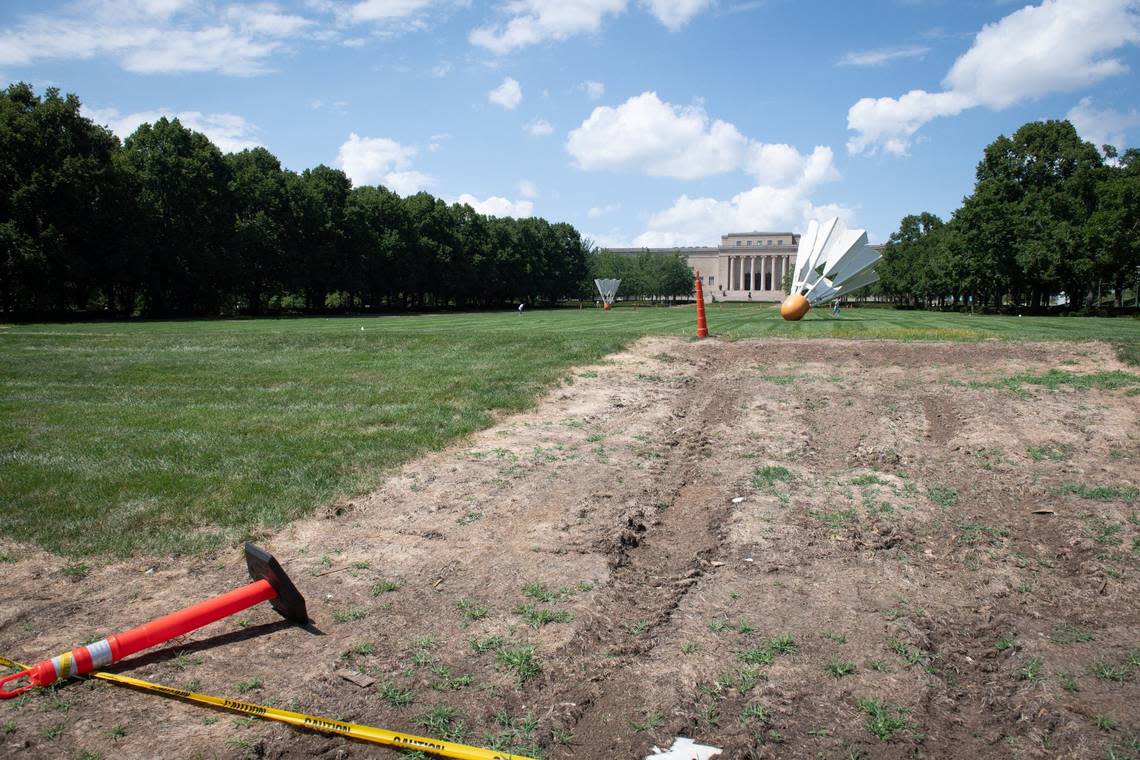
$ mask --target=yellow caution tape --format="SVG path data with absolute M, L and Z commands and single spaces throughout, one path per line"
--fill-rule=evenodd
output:
M 88 676 L 118 684 L 264 719 L 273 720 L 315 731 L 336 734 L 368 742 L 410 750 L 417 750 L 460 760 L 535 760 L 526 756 L 485 749 L 436 739 L 389 731 L 385 729 L 283 710 L 248 702 L 177 689 L 122 675 L 93 670 Z M 27 666 L 0 656 L 0 665 L 24 671 Z

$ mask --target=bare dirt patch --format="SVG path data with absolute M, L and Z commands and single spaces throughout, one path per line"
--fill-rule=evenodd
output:
M 264 605 L 116 668 L 142 678 L 365 723 L 559 758 L 638 758 L 680 733 L 725 749 L 726 758 L 817 758 L 1140 757 L 1140 559 L 1138 398 L 1126 389 L 1010 388 L 1003 379 L 1060 368 L 1077 374 L 1126 369 L 1100 344 L 947 344 L 812 340 L 722 343 L 648 339 L 594 367 L 581 368 L 531 412 L 510 417 L 458 446 L 407 464 L 376 492 L 261 540 L 282 561 L 308 600 L 315 631 L 285 625 Z M 395 757 L 391 751 L 218 713 L 92 681 L 0 704 L 0 749 L 9 757 Z M 1 542 L 0 654 L 32 661 L 236 586 L 244 571 L 238 552 L 203 558 L 156 558 L 91 566 L 86 575 L 49 554 Z M 362 688 L 334 674 L 344 668 L 370 674 L 377 686 Z

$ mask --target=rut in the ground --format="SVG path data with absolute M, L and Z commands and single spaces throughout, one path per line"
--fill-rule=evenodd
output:
M 610 555 L 614 568 L 612 580 L 598 599 L 589 622 L 552 660 L 570 663 L 555 681 L 569 687 L 553 701 L 573 704 L 575 744 L 564 752 L 576 757 L 632 757 L 645 741 L 628 725 L 630 699 L 641 691 L 635 664 L 655 647 L 657 632 L 670 621 L 673 611 L 706 570 L 723 538 L 720 532 L 729 512 L 728 486 L 708 473 L 710 439 L 708 431 L 725 422 L 738 409 L 742 383 L 736 376 L 735 362 L 718 362 L 715 375 L 700 377 L 677 400 L 677 410 L 683 410 L 685 426 L 667 437 L 667 463 L 653 490 L 642 498 L 645 502 L 620 530 Z

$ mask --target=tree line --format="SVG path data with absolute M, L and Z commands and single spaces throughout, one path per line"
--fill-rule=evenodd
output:
M 127 316 L 258 314 L 271 310 L 474 308 L 517 302 L 546 303 L 587 293 L 589 245 L 570 224 L 484 216 L 465 204 L 450 204 L 425 192 L 403 198 L 380 186 L 354 186 L 343 171 L 322 165 L 299 172 L 289 171 L 264 147 L 224 155 L 206 136 L 167 118 L 143 125 L 123 141 L 81 115 L 79 98 L 49 88 L 41 99 L 28 84 L 18 83 L 0 92 L 0 315 L 58 315 L 98 312 Z
M 929 212 L 905 216 L 884 247 L 875 293 L 915 306 L 960 308 L 1016 306 L 1044 308 L 1060 297 L 1073 310 L 1098 305 L 1110 292 L 1115 306 L 1122 306 L 1125 289 L 1135 287 L 1140 265 L 1140 151 L 1133 148 L 1121 154 L 1112 146 L 1097 147 L 1082 140 L 1068 120 L 1026 123 L 1010 137 L 1002 136 L 989 145 L 977 167 L 975 187 L 947 222 Z
M 593 251 L 590 261 L 591 276 L 595 278 L 616 278 L 621 280 L 617 295 L 618 299 L 670 300 L 693 297 L 695 285 L 694 273 L 680 251 L 670 254 L 652 253 L 647 250 L 634 255 L 620 254 L 604 249 Z

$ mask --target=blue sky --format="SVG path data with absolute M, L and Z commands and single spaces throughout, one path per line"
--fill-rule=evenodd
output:
M 323 163 L 345 169 L 357 184 L 384 184 L 403 194 L 422 190 L 496 214 L 531 215 L 569 222 L 601 245 L 715 245 L 721 233 L 756 229 L 801 230 L 808 220 L 837 214 L 882 242 L 904 214 L 928 210 L 947 217 L 972 188 L 974 167 L 985 144 L 1033 119 L 1071 118 L 1086 139 L 1126 146 L 1140 142 L 1140 3 L 1135 0 L 1047 0 L 1033 5 L 989 0 L 895 0 L 811 3 L 788 0 L 510 0 L 498 4 L 444 0 L 278 0 L 274 2 L 197 2 L 193 0 L 5 0 L 0 9 L 0 81 L 26 81 L 79 94 L 88 115 L 125 136 L 143 121 L 176 114 L 228 151 L 263 144 L 294 170 Z

